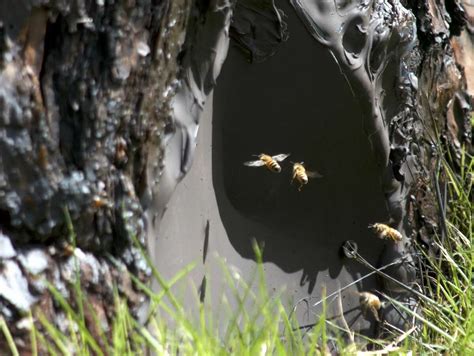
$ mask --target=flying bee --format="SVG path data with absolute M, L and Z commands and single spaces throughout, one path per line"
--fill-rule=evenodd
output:
M 381 308 L 382 304 L 379 298 L 375 294 L 368 292 L 360 292 L 359 295 L 359 300 L 362 312 L 365 316 L 370 315 L 374 316 L 375 320 L 379 322 L 380 322 L 380 318 L 378 312 Z
M 307 171 L 304 166 L 304 162 L 299 162 L 301 163 L 293 163 L 293 174 L 291 182 L 292 182 L 296 179 L 300 185 L 297 191 L 301 191 L 303 185 L 307 184 L 309 178 L 320 178 L 323 176 L 317 172 L 315 172 Z
M 370 228 L 377 234 L 379 238 L 391 240 L 397 242 L 402 240 L 402 235 L 400 232 L 393 228 L 385 224 L 379 223 L 375 223 L 368 226 Z
M 280 154 L 273 156 L 271 156 L 263 153 L 259 155 L 258 156 L 259 160 L 243 162 L 245 163 L 243 164 L 250 167 L 255 167 L 264 166 L 271 171 L 277 173 L 281 172 L 281 167 L 278 162 L 280 162 L 286 159 L 290 154 Z

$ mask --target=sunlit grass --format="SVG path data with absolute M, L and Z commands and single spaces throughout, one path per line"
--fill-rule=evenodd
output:
M 441 163 L 438 175 L 444 177 L 447 190 L 447 203 L 445 208 L 445 219 L 446 232 L 441 231 L 440 236 L 433 236 L 433 247 L 439 251 L 435 255 L 429 254 L 422 246 L 417 249 L 424 254 L 424 278 L 426 282 L 423 286 L 426 294 L 430 295 L 442 308 L 432 304 L 423 305 L 422 313 L 425 319 L 439 328 L 443 332 L 435 332 L 431 329 L 425 328 L 422 334 L 423 342 L 436 345 L 438 350 L 462 354 L 469 350 L 474 350 L 474 311 L 473 307 L 474 299 L 474 247 L 472 229 L 472 187 L 474 170 L 473 169 L 474 161 L 464 150 L 461 159 L 461 167 L 456 173 L 448 160 L 441 158 Z M 426 322 L 421 324 L 426 326 Z

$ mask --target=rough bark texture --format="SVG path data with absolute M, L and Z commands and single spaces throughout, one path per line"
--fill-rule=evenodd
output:
M 144 245 L 160 217 L 172 192 L 191 164 L 200 114 L 227 52 L 233 1 L 168 1 L 12 0 L 0 2 L 0 261 L 0 311 L 10 325 L 19 348 L 27 351 L 25 317 L 29 309 L 40 310 L 64 330 L 68 327 L 64 316 L 47 291 L 44 276 L 69 300 L 74 304 L 75 258 L 79 261 L 82 288 L 105 326 L 112 316 L 113 284 L 128 301 L 135 314 L 146 299 L 135 290 L 124 269 L 136 274 L 145 282 L 149 277 L 148 268 L 132 242 L 132 236 Z M 410 240 L 416 237 L 428 242 L 430 230 L 437 229 L 438 213 L 434 202 L 440 199 L 425 184 L 436 161 L 429 144 L 440 135 L 455 156 L 459 155 L 460 146 L 471 139 L 469 92 L 473 94 L 472 73 L 472 20 L 465 29 L 465 18 L 473 19 L 456 0 L 326 2 L 291 0 L 292 4 L 313 37 L 328 47 L 365 111 L 365 129 L 383 178 L 382 184 L 393 225 L 403 231 L 404 242 L 386 250 L 381 263 L 389 262 L 409 252 Z M 275 53 L 278 45 L 287 35 L 282 15 L 273 2 L 238 1 L 231 35 L 253 61 L 258 62 Z M 415 280 L 414 272 L 404 264 L 392 268 L 391 275 L 409 284 Z M 394 286 L 385 285 L 388 292 L 400 293 Z M 340 15 L 336 18 L 327 15 L 335 11 Z
M 146 237 L 144 211 L 147 207 L 147 192 L 155 186 L 161 170 L 162 138 L 167 129 L 172 131 L 171 100 L 176 90 L 181 69 L 179 56 L 185 37 L 185 29 L 192 6 L 191 1 L 77 1 L 7 1 L 1 3 L 0 118 L 0 197 L 2 256 L 3 267 L 0 277 L 0 304 L 2 313 L 16 337 L 27 331 L 22 319 L 33 305 L 64 330 L 68 328 L 66 320 L 47 292 L 44 276 L 73 304 L 75 294 L 71 289 L 76 277 L 75 258 L 79 260 L 81 284 L 86 298 L 90 300 L 103 325 L 107 326 L 113 311 L 113 286 L 117 285 L 120 293 L 128 299 L 132 312 L 137 313 L 145 298 L 132 287 L 127 269 L 146 282 L 150 273 L 137 248 L 132 245 L 133 236 L 143 245 Z M 66 216 L 71 216 L 73 232 L 68 230 Z M 27 346 L 20 339 L 16 339 L 20 348 Z M 95 324 L 88 314 L 91 327 Z

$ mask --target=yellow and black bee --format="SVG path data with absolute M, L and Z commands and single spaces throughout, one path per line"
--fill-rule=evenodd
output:
M 393 228 L 385 224 L 379 223 L 375 223 L 368 226 L 370 228 L 376 233 L 379 238 L 391 240 L 397 242 L 402 240 L 402 235 L 400 232 Z
M 291 182 L 292 182 L 296 179 L 300 185 L 297 191 L 301 191 L 301 189 L 304 185 L 308 183 L 308 179 L 311 178 L 320 178 L 323 176 L 317 172 L 311 172 L 306 170 L 304 166 L 304 162 L 299 162 L 301 163 L 293 163 L 293 174 Z
M 273 156 L 271 156 L 263 153 L 259 155 L 258 156 L 259 160 L 243 162 L 245 163 L 243 164 L 250 167 L 257 167 L 264 166 L 271 171 L 277 173 L 281 172 L 281 166 L 277 163 L 286 159 L 290 154 L 280 154 Z
M 380 322 L 380 318 L 378 312 L 381 308 L 382 304 L 379 298 L 375 294 L 368 292 L 360 292 L 359 295 L 359 300 L 362 312 L 366 317 L 371 314 L 375 319 L 376 321 Z

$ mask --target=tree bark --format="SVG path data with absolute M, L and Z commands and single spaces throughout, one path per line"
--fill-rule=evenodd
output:
M 148 281 L 149 269 L 132 240 L 134 236 L 143 246 L 146 239 L 144 212 L 149 204 L 147 193 L 155 188 L 161 169 L 163 154 L 162 136 L 173 127 L 171 100 L 175 95 L 182 69 L 180 54 L 183 50 L 186 28 L 191 12 L 197 5 L 187 1 L 79 1 L 7 1 L 1 3 L 0 68 L 0 180 L 1 250 L 3 266 L 0 278 L 0 307 L 21 350 L 28 347 L 22 337 L 26 334 L 24 319 L 28 310 L 33 307 L 33 314 L 43 313 L 65 332 L 68 327 L 66 319 L 46 289 L 45 276 L 73 306 L 77 299 L 73 287 L 78 274 L 85 299 L 90 301 L 101 322 L 107 329 L 113 313 L 114 284 L 127 300 L 133 313 L 137 314 L 144 301 L 144 296 L 134 288 L 126 271 L 133 273 L 143 281 Z M 90 312 L 85 315 L 93 332 L 95 323 Z M 79 275 L 75 270 L 75 258 L 79 261 Z

